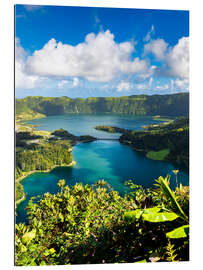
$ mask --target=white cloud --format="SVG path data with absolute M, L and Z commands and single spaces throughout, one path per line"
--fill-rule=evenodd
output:
M 148 90 L 149 89 L 149 85 L 145 84 L 136 84 L 135 86 L 137 90 Z
M 180 78 L 184 79 L 189 77 L 189 37 L 182 37 L 174 47 L 169 47 L 167 43 L 162 39 L 152 40 L 144 46 L 144 55 L 150 53 L 154 54 L 157 60 L 161 60 L 163 64 L 160 68 L 157 68 L 157 74 L 160 76 L 167 76 Z
M 171 83 L 172 89 L 179 90 L 189 90 L 189 79 L 179 79 L 179 78 L 175 80 L 171 80 Z
M 189 76 L 189 39 L 188 37 L 184 37 L 180 39 L 179 38 L 178 44 L 173 47 L 168 54 L 166 60 L 167 68 L 167 72 L 169 76 L 173 76 L 183 78 L 188 78 Z
M 32 11 L 30 12 L 35 11 L 41 9 L 45 8 L 44 7 L 39 5 L 24 5 L 24 8 L 28 11 Z
M 40 82 L 43 78 L 40 79 L 40 77 L 36 75 L 30 75 L 26 73 L 25 65 L 26 53 L 22 46 L 20 45 L 20 41 L 17 37 L 15 41 L 15 87 L 18 88 L 30 89 L 34 87 L 35 87 L 36 83 Z
M 165 58 L 165 54 L 168 46 L 168 42 L 167 44 L 163 39 L 157 39 L 155 40 L 151 40 L 149 43 L 145 44 L 144 49 L 144 55 L 148 54 L 149 53 L 153 53 L 158 60 L 161 60 Z
M 156 66 L 152 65 L 152 67 L 151 65 L 145 73 L 138 74 L 136 78 L 136 82 L 137 81 L 139 82 L 144 81 L 148 78 L 154 75 L 154 74 L 156 70 Z
M 107 82 L 111 80 L 120 73 L 127 74 L 134 74 L 132 73 L 145 74 L 148 70 L 148 65 L 145 60 L 141 60 L 137 57 L 131 61 L 130 56 L 134 49 L 132 42 L 125 42 L 118 44 L 114 41 L 114 35 L 108 30 L 105 32 L 101 32 L 97 35 L 91 33 L 86 36 L 84 43 L 81 43 L 76 46 L 72 46 L 68 44 L 57 43 L 55 39 L 51 39 L 42 49 L 34 52 L 32 56 L 29 56 L 27 63 L 27 68 L 31 73 L 42 76 L 59 76 L 82 77 L 90 81 Z
M 120 92 L 125 91 L 129 91 L 131 88 L 131 84 L 129 82 L 121 81 L 117 86 L 117 91 Z
M 169 84 L 164 84 L 162 85 L 157 85 L 155 88 L 158 90 L 168 90 L 170 88 Z
M 153 77 L 150 77 L 149 82 L 149 87 L 151 88 L 153 81 Z
M 144 42 L 148 42 L 151 38 L 151 37 L 155 32 L 154 25 L 152 25 L 150 30 L 149 30 L 147 34 L 144 38 L 143 40 Z
M 62 80 L 58 82 L 58 88 L 63 88 L 65 84 L 69 83 L 70 82 L 66 80 Z
M 76 77 L 74 77 L 73 80 L 73 87 L 75 87 L 79 85 L 79 79 Z

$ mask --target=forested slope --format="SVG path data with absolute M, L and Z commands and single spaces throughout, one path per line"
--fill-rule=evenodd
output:
M 70 165 L 72 162 L 72 149 L 69 140 L 54 140 L 50 141 L 47 137 L 34 134 L 30 132 L 17 132 L 16 135 L 16 154 L 15 152 L 16 158 L 15 174 L 16 182 L 16 202 L 20 201 L 24 197 L 24 193 L 23 188 L 20 182 L 19 182 L 21 178 L 27 176 L 30 172 L 39 171 L 47 171 L 52 169 L 56 166 Z
M 92 114 L 101 113 L 113 113 L 120 114 L 143 115 L 180 116 L 185 116 L 189 114 L 189 93 L 177 93 L 179 94 L 163 95 L 154 95 L 150 96 L 146 95 L 138 95 L 118 97 L 107 97 L 105 98 L 101 97 L 79 98 L 72 99 L 67 97 L 52 97 L 30 96 L 23 99 L 16 99 L 16 115 L 28 112 L 29 114 L 30 110 L 44 115 L 56 115 L 70 113 L 94 113 Z
M 171 123 L 167 124 L 161 124 L 154 127 L 153 126 L 144 131 L 128 131 L 122 134 L 120 138 L 120 142 L 128 144 L 134 149 L 148 154 L 148 157 L 154 157 L 158 159 L 160 155 L 163 155 L 162 159 L 167 160 L 189 167 L 189 120 L 186 116 L 181 118 L 178 118 Z

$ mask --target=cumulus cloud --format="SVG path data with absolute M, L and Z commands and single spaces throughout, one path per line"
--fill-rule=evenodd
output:
M 58 82 L 58 88 L 63 88 L 64 86 L 65 85 L 69 83 L 70 82 L 66 80 L 62 80 Z
M 149 42 L 144 44 L 144 50 L 143 57 L 149 54 L 153 54 L 159 62 L 159 66 L 150 65 L 150 58 L 146 57 L 144 58 L 133 57 L 135 43 L 129 42 L 116 43 L 113 34 L 108 30 L 105 32 L 102 31 L 96 35 L 92 33 L 88 34 L 83 42 L 75 46 L 58 42 L 54 39 L 49 40 L 42 49 L 35 51 L 32 55 L 28 56 L 26 52 L 20 44 L 19 38 L 16 39 L 15 64 L 15 84 L 17 88 L 29 89 L 39 87 L 56 87 L 64 89 L 66 87 L 76 90 L 82 83 L 84 79 L 94 83 L 97 87 L 104 90 L 109 89 L 120 92 L 125 91 L 129 91 L 133 89 L 142 90 L 189 90 L 189 38 L 185 37 L 181 38 L 175 46 L 171 47 L 163 39 L 149 40 Z M 168 77 L 169 84 L 157 85 L 156 76 Z M 154 32 L 154 26 L 150 31 Z
M 147 79 L 155 74 L 156 70 L 157 67 L 153 65 L 152 66 L 151 65 L 145 73 L 138 74 L 136 78 L 136 81 L 139 82 L 145 81 Z
M 151 38 L 151 37 L 155 32 L 154 25 L 152 25 L 150 30 L 149 30 L 147 34 L 144 38 L 143 40 L 144 42 L 148 42 Z
M 132 42 L 125 42 L 118 44 L 114 41 L 114 35 L 108 30 L 105 32 L 100 32 L 97 36 L 93 33 L 88 34 L 85 39 L 85 42 L 74 46 L 67 44 L 57 43 L 55 39 L 51 39 L 42 49 L 34 52 L 32 56 L 29 56 L 27 63 L 27 68 L 31 73 L 42 76 L 61 76 L 82 77 L 90 81 L 106 82 L 111 80 L 120 73 L 126 74 L 139 73 L 137 74 L 147 73 L 148 65 L 145 60 L 141 60 L 137 57 L 131 61 L 130 56 L 134 49 Z
M 131 84 L 129 82 L 121 81 L 117 86 L 117 91 L 120 92 L 125 91 L 129 91 L 131 88 Z
M 188 37 L 184 37 L 180 39 L 179 38 L 178 44 L 173 47 L 168 54 L 166 58 L 167 70 L 168 75 L 182 78 L 188 78 L 189 76 L 189 39 Z
M 79 79 L 76 77 L 74 77 L 73 80 L 73 87 L 75 87 L 79 85 Z
M 171 80 L 171 88 L 175 90 L 189 90 L 189 79 L 179 79 L 179 78 L 175 80 Z
M 145 44 L 144 49 L 144 55 L 149 54 L 147 53 L 151 53 L 154 54 L 157 59 L 160 60 L 164 59 L 165 55 L 168 45 L 168 43 L 166 43 L 163 39 L 157 39 L 155 40 L 151 40 L 149 43 Z
M 26 73 L 25 65 L 26 53 L 22 46 L 20 44 L 20 40 L 17 38 L 16 37 L 15 44 L 15 86 L 18 88 L 30 89 L 34 87 L 35 87 L 36 83 L 37 83 L 42 80 L 39 76 L 35 75 L 30 75 Z
M 136 84 L 135 87 L 137 90 L 149 90 L 149 85 L 145 84 Z
M 168 43 L 167 43 L 162 39 L 152 40 L 144 46 L 144 55 L 151 53 L 157 58 L 155 59 L 162 61 L 162 66 L 156 69 L 156 73 L 160 76 L 167 76 L 180 78 L 184 79 L 189 77 L 189 37 L 182 37 L 174 47 L 169 47 Z

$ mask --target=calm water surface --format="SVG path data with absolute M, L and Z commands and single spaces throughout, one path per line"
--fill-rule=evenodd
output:
M 52 131 L 61 128 L 63 128 L 71 133 L 78 136 L 83 135 L 89 135 L 94 136 L 98 138 L 119 138 L 120 134 L 118 133 L 108 133 L 94 129 L 95 126 L 100 125 L 105 125 L 114 126 L 127 129 L 134 130 L 138 130 L 143 129 L 142 126 L 145 125 L 149 125 L 155 123 L 160 123 L 160 120 L 154 120 L 153 117 L 148 116 L 114 115 L 81 115 L 76 114 L 72 115 L 64 115 L 50 116 L 46 118 L 31 120 L 33 121 L 25 121 L 29 124 L 38 125 L 35 129 L 41 130 L 45 130 Z
M 154 180 L 161 175 L 165 176 L 170 173 L 172 187 L 175 187 L 175 178 L 171 170 L 180 169 L 178 180 L 187 185 L 189 182 L 188 172 L 182 168 L 178 168 L 168 162 L 159 161 L 155 161 L 147 158 L 141 154 L 134 151 L 131 148 L 116 141 L 101 141 L 103 140 L 89 143 L 80 143 L 73 147 L 73 158 L 77 163 L 73 168 L 67 167 L 60 167 L 55 169 L 48 173 L 35 173 L 25 178 L 22 182 L 27 198 L 18 206 L 16 222 L 26 222 L 27 217 L 25 209 L 30 197 L 44 194 L 46 192 L 55 193 L 58 191 L 57 182 L 61 179 L 65 179 L 67 184 L 71 186 L 77 182 L 81 182 L 85 184 L 92 184 L 101 179 L 105 180 L 116 190 L 123 194 L 128 190 L 124 184 L 125 180 L 130 180 L 145 187 L 153 186 Z M 111 134 L 104 132 L 94 130 L 94 126 L 103 124 L 116 126 L 131 129 L 141 129 L 141 126 L 157 122 L 150 117 L 122 116 L 110 116 L 70 115 L 63 115 L 61 116 L 53 116 L 42 119 L 29 121 L 29 123 L 40 125 L 37 129 L 44 130 L 54 130 L 59 128 L 63 128 L 76 135 L 82 135 L 86 134 L 102 138 L 118 138 L 121 134 Z

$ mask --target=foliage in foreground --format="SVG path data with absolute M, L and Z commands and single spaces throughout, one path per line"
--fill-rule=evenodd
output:
M 186 210 L 188 211 L 189 195 L 189 189 L 184 189 L 181 185 L 174 193 L 169 187 L 169 178 L 165 179 L 161 177 L 156 181 L 156 190 L 149 190 L 145 191 L 142 187 L 129 182 L 131 190 L 128 195 L 122 197 L 115 191 L 111 189 L 107 183 L 100 181 L 93 186 L 77 184 L 71 188 L 65 185 L 65 180 L 60 180 L 58 184 L 61 190 L 58 194 L 51 195 L 50 193 L 46 193 L 37 204 L 32 199 L 28 205 L 29 220 L 29 225 L 21 224 L 16 225 L 16 265 L 49 265 L 72 264 L 105 263 L 137 262 L 146 261 L 150 262 L 157 261 L 180 261 L 189 259 L 188 250 L 189 243 L 188 232 L 188 216 Z

